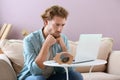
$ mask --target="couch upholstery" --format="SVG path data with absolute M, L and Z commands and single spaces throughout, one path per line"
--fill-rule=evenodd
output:
M 93 71 L 90 75 L 89 72 L 88 74 L 90 67 L 78 67 L 74 69 L 77 70 L 75 71 L 82 72 L 82 74 L 84 78 L 84 80 L 89 80 L 91 76 L 92 80 L 120 80 L 120 71 L 119 69 L 120 65 L 119 60 L 120 62 L 120 51 L 112 51 L 113 41 L 111 38 L 103 38 L 101 41 L 101 43 L 99 51 L 98 59 L 102 59 L 107 61 L 108 63 L 103 65 L 95 66 L 92 71 Z M 6 40 L 2 41 L 0 46 L 4 54 L 0 54 L 0 80 L 16 80 L 16 75 L 19 73 L 22 68 L 24 63 L 23 52 L 23 47 L 22 43 L 23 44 L 22 40 Z M 74 57 L 75 55 L 76 47 L 78 43 L 78 42 L 69 41 L 70 48 L 70 52 Z M 5 76 L 8 75 L 7 77 Z

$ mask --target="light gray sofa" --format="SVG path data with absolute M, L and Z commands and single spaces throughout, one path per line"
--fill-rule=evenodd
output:
M 107 61 L 107 64 L 96 66 L 94 67 L 92 71 L 94 71 L 90 74 L 88 73 L 90 68 L 91 67 L 78 67 L 75 69 L 79 72 L 81 72 L 84 78 L 84 80 L 89 80 L 91 76 L 91 80 L 120 80 L 120 61 L 119 63 L 120 59 L 120 51 L 112 51 L 113 41 L 111 38 L 103 38 L 101 41 L 101 43 L 99 51 L 98 59 L 102 59 Z M 24 63 L 23 54 L 22 55 L 23 51 L 23 44 L 22 40 L 3 40 L 5 41 L 1 41 L 1 45 L 0 46 L 3 52 L 3 54 L 0 54 L 0 80 L 15 80 L 17 79 L 16 76 L 20 71 L 22 68 Z M 78 43 L 78 42 L 69 41 L 70 47 L 70 52 L 74 57 L 75 55 L 76 47 Z

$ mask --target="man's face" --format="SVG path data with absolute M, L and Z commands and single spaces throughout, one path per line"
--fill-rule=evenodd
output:
M 61 17 L 56 16 L 54 17 L 53 18 L 53 19 L 48 21 L 48 23 L 46 27 L 47 29 L 47 33 L 53 35 L 55 38 L 60 37 L 60 33 L 61 33 L 66 21 L 66 19 Z

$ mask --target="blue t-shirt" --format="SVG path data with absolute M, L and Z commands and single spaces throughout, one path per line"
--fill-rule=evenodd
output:
M 44 44 L 45 39 L 43 35 L 43 34 L 42 30 L 37 30 L 39 31 L 36 31 L 32 33 L 25 37 L 23 41 L 25 43 L 23 44 L 24 50 L 24 54 L 23 52 L 24 58 L 24 66 L 20 73 L 18 74 L 17 79 L 19 80 L 23 80 L 27 77 L 31 75 L 42 75 L 42 69 L 39 68 L 35 61 L 36 58 L 39 53 L 39 52 L 42 47 L 43 42 Z M 62 50 L 62 49 L 58 43 L 55 43 L 52 47 L 53 56 L 57 55 L 55 54 L 63 51 Z M 65 72 L 64 68 L 56 67 L 54 67 L 54 73 L 58 73 Z M 63 37 L 64 42 L 68 49 L 69 49 L 68 42 L 68 40 L 66 36 L 62 34 L 61 33 L 62 39 Z

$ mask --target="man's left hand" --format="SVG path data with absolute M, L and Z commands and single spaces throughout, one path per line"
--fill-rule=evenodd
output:
M 57 38 L 56 39 L 57 43 L 61 46 L 63 52 L 67 51 L 66 45 L 65 44 L 61 36 Z

